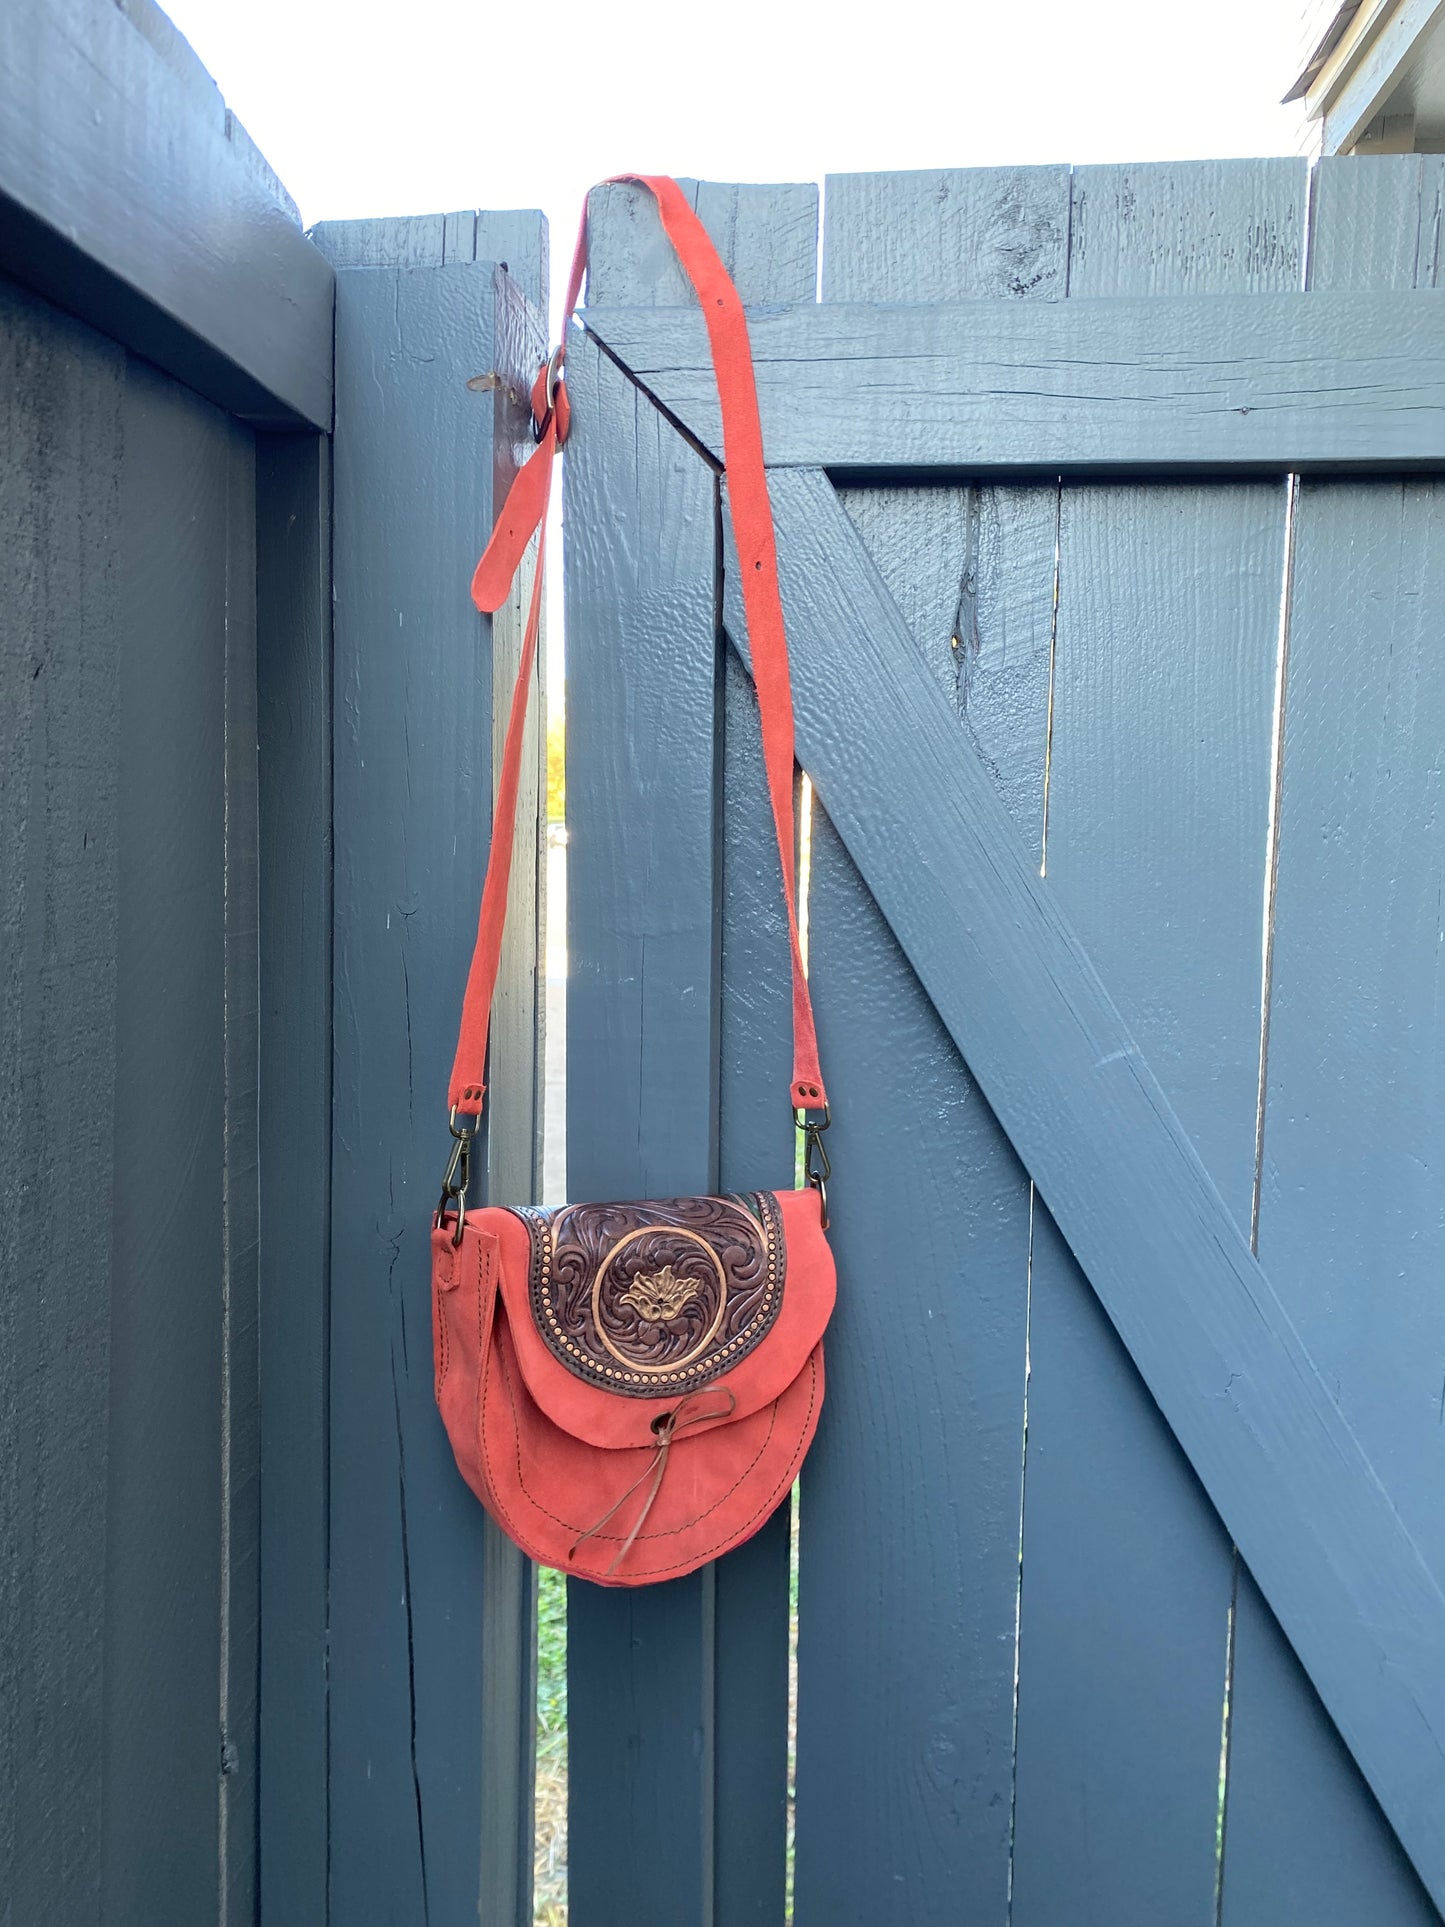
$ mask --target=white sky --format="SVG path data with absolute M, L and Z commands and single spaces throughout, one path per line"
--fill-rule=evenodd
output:
M 505 8 L 461 0 L 161 0 L 298 204 L 305 221 L 476 208 L 541 207 L 551 221 L 553 302 L 559 299 L 580 207 L 590 184 L 618 171 L 662 172 L 731 181 L 797 181 L 857 170 L 1184 159 L 1298 153 L 1303 125 L 1299 109 L 1278 104 L 1302 65 L 1303 0 L 890 0 L 869 8 L 853 0 L 721 0 L 709 5 L 640 0 L 616 9 L 570 0 Z M 561 699 L 559 568 L 549 591 L 550 703 Z
M 753 182 L 820 179 L 828 172 L 943 166 L 1179 159 L 1298 152 L 1300 113 L 1277 104 L 1298 71 L 1303 0 L 890 0 L 868 7 L 851 0 L 722 0 L 709 5 L 638 0 L 617 9 L 562 0 L 534 8 L 443 0 L 162 0 L 310 222 L 327 219 L 480 207 L 542 206 L 553 226 L 554 282 L 559 281 L 584 191 L 596 178 L 630 169 Z

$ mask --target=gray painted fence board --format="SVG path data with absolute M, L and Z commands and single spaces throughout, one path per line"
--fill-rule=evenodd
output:
M 573 350 L 574 435 L 567 468 L 569 547 L 569 1190 L 574 1197 L 664 1195 L 714 1186 L 718 1159 L 718 761 L 715 484 L 705 466 L 591 345 Z M 776 1745 L 776 1717 L 765 1710 L 748 1670 L 774 1672 L 786 1628 L 786 1577 L 777 1529 L 738 1562 L 633 1597 L 569 1585 L 570 1891 L 576 1927 L 611 1921 L 623 1907 L 665 1927 L 713 1921 L 718 1906 L 775 1907 L 783 1872 L 764 1863 L 748 1829 L 771 1797 L 757 1770 Z M 798 299 L 812 293 L 816 235 L 816 190 L 684 183 L 747 298 Z M 652 300 L 682 287 L 646 191 L 609 186 L 590 201 L 591 300 Z M 748 1157 L 750 1137 L 740 1132 L 730 1156 Z M 624 512 L 635 542 L 615 541 Z M 766 1592 L 775 1593 L 771 1630 L 763 1617 Z
M 1262 294 L 1096 298 L 1074 302 L 854 305 L 756 309 L 749 318 L 768 461 L 773 465 L 936 472 L 1095 472 L 1398 468 L 1445 466 L 1445 305 L 1420 293 Z M 704 325 L 691 311 L 608 308 L 583 319 L 666 411 L 715 456 L 722 444 Z
M 1433 1812 L 1434 1725 L 1440 1719 L 1439 1628 L 1445 1601 L 1408 1539 L 1082 952 L 1029 864 L 984 775 L 963 758 L 956 792 L 939 794 L 930 774 L 948 757 L 949 717 L 826 481 L 803 474 L 775 477 L 774 496 L 797 669 L 801 750 L 875 894 L 1057 1219 L 1275 1608 L 1427 1884 L 1442 1881 Z M 939 893 L 922 899 L 905 883 L 923 867 L 938 879 Z M 912 784 L 933 808 L 898 811 Z
M 254 1921 L 257 1909 L 260 1457 L 259 1342 L 259 894 L 256 453 L 252 434 L 232 428 L 225 463 L 228 536 L 224 577 L 223 849 L 224 935 L 224 1173 L 222 1209 L 220 1467 L 220 1919 L 223 1927 Z
M 1440 723 L 1445 693 L 1436 638 L 1445 601 L 1445 499 L 1437 482 L 1304 487 L 1298 509 L 1280 827 L 1260 1249 L 1288 1313 L 1298 1324 L 1415 1541 L 1439 1574 L 1440 1359 L 1445 1352 L 1438 1288 L 1445 1243 L 1438 1177 L 1445 1112 L 1440 1103 L 1441 1042 L 1423 1013 L 1441 1007 Z
M 800 1648 L 798 1920 L 1003 1920 L 1007 1908 L 1013 1780 L 1013 1651 L 1018 1589 L 1029 1229 L 1028 1181 L 823 813 L 816 812 L 809 907 L 813 980 L 836 1123 L 835 1243 L 843 1292 L 828 1340 L 829 1388 L 818 1443 L 804 1471 Z M 1013 721 L 1032 731 L 1039 750 L 1032 770 L 1016 755 L 1003 766 L 1012 801 L 1040 828 L 1055 516 L 1054 490 L 853 489 L 846 508 L 881 565 L 952 712 L 998 771 Z M 1042 169 L 999 177 L 980 171 L 828 183 L 824 297 L 1000 296 L 1062 278 L 1068 172 Z M 1014 564 L 1036 535 L 1051 559 L 1042 583 Z
M 112 1184 L 115 1081 L 115 944 L 119 833 L 115 809 L 120 639 L 115 597 L 120 539 L 125 355 L 113 344 L 0 279 L 0 581 L 8 618 L 0 627 L 0 1106 L 7 1123 L 0 1158 L 0 1504 L 7 1549 L 0 1568 L 0 1846 L 7 1927 L 48 1918 L 63 1927 L 96 1927 L 102 1911 L 101 1815 Z M 88 1120 L 83 1175 L 73 1162 L 77 1121 Z M 82 1183 L 86 1210 L 74 1212 L 76 1182 Z
M 822 295 L 827 303 L 949 303 L 978 298 L 1057 298 L 1067 288 L 1068 168 L 1039 166 L 829 175 L 826 184 L 826 225 Z
M 300 231 L 294 208 L 186 44 L 149 0 L 72 0 L 64 6 L 21 0 L 0 13 L 0 248 L 28 283 L 229 410 L 259 421 L 329 428 L 331 415 L 331 269 Z
M 491 260 L 504 267 L 530 303 L 545 311 L 547 223 L 538 210 L 461 210 L 444 213 L 321 222 L 309 234 L 334 269 L 365 267 L 435 266 Z
M 715 486 L 708 469 L 590 342 L 568 359 L 575 425 L 566 463 L 569 633 L 568 696 L 568 1192 L 575 1197 L 671 1196 L 713 1189 L 716 1182 L 716 650 L 714 634 Z M 568 1582 L 569 1901 L 575 1927 L 603 1927 L 623 1917 L 647 1927 L 686 1927 L 702 1922 L 708 1866 L 704 1811 L 712 1768 L 711 1686 L 713 1574 L 707 1571 L 633 1593 Z M 625 545 L 614 538 L 623 522 L 634 533 Z
M 493 506 L 492 436 L 515 430 L 464 383 L 496 357 L 496 270 L 488 264 L 343 271 L 338 280 L 338 414 L 335 450 L 336 850 L 336 1055 L 331 1318 L 331 1917 L 468 1920 L 503 1881 L 520 1919 L 527 1908 L 527 1870 L 482 1865 L 482 1800 L 518 1800 L 516 1737 L 487 1738 L 499 1704 L 515 1716 L 528 1572 L 513 1548 L 502 1547 L 456 1472 L 433 1404 L 426 1232 L 445 1143 L 445 1090 L 485 854 L 492 776 L 489 630 L 477 622 L 466 588 Z M 485 1668 L 503 1658 L 498 1627 L 481 1628 L 484 1596 L 493 1605 L 499 1556 L 514 1575 L 505 1678 L 489 1684 Z M 508 1781 L 487 1787 L 482 1764 L 493 1746 L 508 1753 Z
M 1058 610 L 1049 743 L 1047 884 L 1074 924 L 1237 1222 L 1248 1226 L 1253 1184 L 1258 1071 L 1261 921 L 1285 499 L 1281 484 L 1063 486 L 1058 534 Z M 1014 1910 L 1019 1927 L 1058 1918 L 1209 1920 L 1214 1908 L 1221 1741 L 1235 1562 L 1228 1537 L 1068 1249 L 1042 1209 L 1035 1236 L 1030 1327 L 1029 1449 L 1025 1488 Z M 1299 284 L 1299 237 L 1307 185 L 1304 163 L 1286 160 L 1076 170 L 1072 185 L 1069 298 L 1284 290 Z
M 1288 1921 L 1315 1927 L 1349 1927 L 1362 1920 L 1416 1924 L 1438 1918 L 1247 1571 L 1241 1573 L 1236 1609 L 1221 1927 L 1277 1927 Z M 1431 286 L 1438 271 L 1438 194 L 1444 163 L 1408 158 L 1324 162 L 1315 173 L 1309 280 L 1316 287 Z M 1299 899 L 1292 864 L 1281 850 L 1283 898 L 1277 901 L 1273 976 L 1289 1002 L 1297 974 L 1317 982 L 1318 963 L 1290 951 L 1288 916 L 1283 947 L 1279 941 L 1279 908 Z M 1330 1323 L 1329 1300 L 1319 1293 L 1319 1275 L 1308 1274 L 1290 1309 L 1311 1347 Z M 1311 661 L 1311 609 L 1307 598 L 1290 608 L 1290 654 Z M 1343 665 L 1337 687 L 1315 686 L 1317 719 L 1339 704 L 1342 728 L 1348 728 L 1342 697 L 1358 670 Z M 1288 1237 L 1267 1253 L 1282 1293 L 1288 1297 L 1294 1253 Z M 1306 509 L 1297 522 L 1294 571 L 1297 582 L 1317 537 Z M 1362 611 L 1361 635 L 1376 633 L 1377 605 Z M 1261 1234 L 1274 1222 L 1268 1191 L 1261 1200 Z M 1346 891 L 1341 907 L 1347 928 L 1359 908 Z M 1353 1362 L 1339 1375 L 1342 1388 L 1360 1383 Z M 1326 1114 L 1340 1128 L 1337 1104 L 1321 1091 Z M 1373 640 L 1363 651 L 1365 664 L 1381 660 Z M 1302 505 L 1313 499 L 1316 484 L 1304 483 Z M 1377 493 L 1364 484 L 1360 500 Z
M 723 665 L 723 717 L 719 1107 L 719 1187 L 730 1191 L 789 1185 L 796 1142 L 785 1097 L 791 1081 L 791 1011 L 788 941 L 773 824 L 768 804 L 755 695 L 737 658 L 727 651 Z M 714 1921 L 772 1927 L 783 1918 L 787 1844 L 788 1580 L 790 1522 L 786 1506 L 750 1541 L 715 1567 Z
M 232 463 L 249 460 L 249 437 L 188 392 L 133 359 L 126 375 L 123 535 L 128 561 L 117 589 L 123 638 L 119 723 L 115 1210 L 113 1214 L 103 1838 L 106 1921 L 153 1921 L 159 1895 L 178 1919 L 214 1919 L 218 1910 L 222 1555 L 223 1345 L 222 1279 L 225 1275 L 227 946 L 225 842 L 227 575 L 234 544 L 252 552 L 251 510 L 232 498 Z
M 321 436 L 262 437 L 257 458 L 257 657 L 261 866 L 260 947 L 261 1098 L 260 1397 L 262 1428 L 260 1731 L 260 1912 L 268 1927 L 309 1927 L 326 1919 L 327 1382 L 326 1336 L 329 1263 L 331 1080 L 331 847 L 330 443 Z
M 829 1334 L 828 1405 L 803 1477 L 800 1593 L 797 1915 L 801 1927 L 862 1920 L 931 1927 L 962 1918 L 1003 1921 L 1008 1893 L 1013 1707 L 1011 1654 L 1016 1610 L 1028 1251 L 1027 1181 L 825 817 L 816 816 L 810 912 L 824 1070 L 833 1104 L 833 1235 L 842 1291 Z

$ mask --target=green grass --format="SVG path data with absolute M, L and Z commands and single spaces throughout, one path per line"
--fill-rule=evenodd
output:
M 556 1570 L 539 1569 L 537 1624 L 537 1746 L 535 1814 L 534 1927 L 567 1927 L 567 1775 L 566 1578 Z

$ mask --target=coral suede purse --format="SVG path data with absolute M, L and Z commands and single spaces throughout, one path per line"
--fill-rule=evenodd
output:
M 827 1107 L 795 912 L 793 720 L 789 668 L 750 347 L 741 300 L 701 223 L 673 179 L 628 175 L 650 191 L 706 319 L 722 409 L 724 451 L 792 949 L 794 1059 L 790 1100 L 806 1145 L 803 1189 L 643 1202 L 571 1204 L 555 1209 L 466 1209 L 472 1147 L 482 1108 L 487 1034 L 505 916 L 526 707 L 540 619 L 541 546 L 505 744 L 487 875 L 449 1095 L 453 1149 L 431 1235 L 435 1392 L 460 1471 L 502 1529 L 539 1562 L 603 1584 L 640 1585 L 686 1574 L 751 1536 L 787 1495 L 814 1434 L 823 1393 L 822 1335 L 835 1299 L 834 1264 L 826 1241 Z M 487 614 L 501 606 L 533 532 L 544 529 L 553 466 L 571 420 L 559 347 L 538 376 L 532 399 L 539 448 L 517 477 L 473 582 L 473 598 Z M 564 306 L 570 319 L 585 269 L 585 215 Z

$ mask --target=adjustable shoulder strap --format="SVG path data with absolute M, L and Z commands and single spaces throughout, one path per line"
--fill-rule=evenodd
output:
M 657 202 L 665 231 L 700 302 L 708 333 L 721 405 L 725 464 L 759 707 L 768 790 L 775 825 L 791 942 L 794 1051 L 790 1099 L 795 1109 L 816 1110 L 827 1105 L 795 911 L 794 726 L 789 665 L 750 342 L 741 299 L 700 220 L 672 178 L 625 175 L 612 178 L 644 185 Z M 486 1045 L 508 893 L 525 720 L 540 619 L 545 523 L 555 459 L 567 436 L 570 418 L 563 368 L 566 330 L 577 303 L 586 261 L 585 208 L 564 302 L 564 340 L 537 377 L 532 396 L 539 445 L 513 484 L 473 580 L 472 597 L 485 614 L 502 606 L 532 535 L 542 529 L 519 670 L 508 722 L 476 945 L 470 969 L 449 1093 L 453 1116 L 479 1113 L 483 1104 Z

